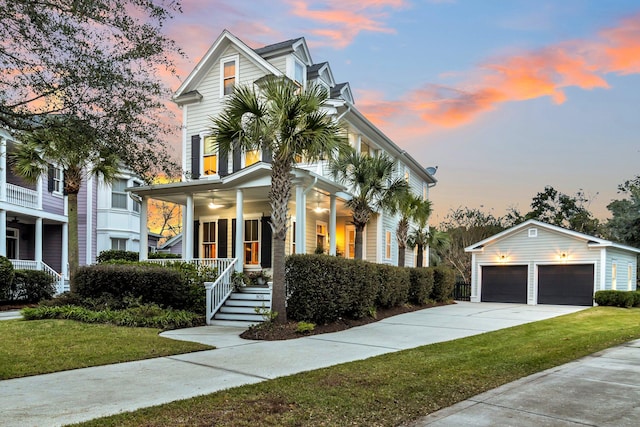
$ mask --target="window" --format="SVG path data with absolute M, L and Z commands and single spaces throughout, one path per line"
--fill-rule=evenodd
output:
M 360 151 L 361 154 L 370 155 L 372 154 L 370 146 L 364 142 L 361 142 Z
M 612 290 L 616 290 L 617 288 L 617 265 L 614 261 L 612 264 L 611 277 L 611 288 Z
M 391 232 L 386 230 L 385 235 L 385 259 L 389 260 L 391 259 L 392 243 Z
M 317 221 L 316 224 L 316 242 L 317 244 L 316 249 L 316 253 L 322 253 L 325 251 L 327 239 L 327 223 Z
M 119 250 L 126 251 L 127 249 L 127 239 L 121 238 L 111 238 L 111 249 L 114 250 Z
M 259 265 L 259 219 L 252 219 L 250 220 L 245 220 L 244 241 L 245 260 L 245 265 Z
M 247 151 L 245 154 L 245 167 L 247 167 L 256 163 L 260 161 L 260 154 L 261 154 L 260 150 L 250 150 L 252 151 Z
M 405 168 L 404 177 L 405 182 L 408 184 L 410 180 L 410 172 L 409 170 Z
M 203 249 L 202 258 L 215 258 L 217 254 L 216 249 L 216 222 L 205 222 L 202 224 L 203 228 L 203 235 L 202 239 L 203 245 Z
M 112 208 L 127 209 L 127 195 L 125 189 L 127 186 L 127 180 L 123 179 L 115 179 L 112 183 Z
M 204 138 L 203 157 L 203 171 L 204 175 L 215 175 L 217 172 L 217 153 L 215 150 L 215 138 L 212 136 L 208 136 Z
M 57 167 L 53 167 L 53 192 L 59 194 L 63 194 L 63 172 L 62 168 Z
M 305 78 L 305 68 L 303 64 L 297 61 L 295 61 L 294 72 L 294 80 L 302 86 L 304 86 Z
M 346 230 L 347 240 L 346 246 L 347 250 L 346 258 L 350 259 L 354 259 L 355 257 L 355 239 L 356 231 L 354 226 L 347 226 Z
M 19 230 L 17 229 L 6 227 L 6 257 L 9 259 L 19 259 Z
M 537 229 L 535 228 L 531 228 L 529 229 L 528 230 L 528 237 L 532 238 L 537 237 Z
M 133 204 L 133 211 L 139 213 L 140 211 L 140 202 L 134 201 Z M 139 187 L 140 185 L 139 183 L 135 182 L 133 182 L 133 187 Z
M 224 62 L 223 92 L 225 96 L 233 93 L 233 89 L 235 85 L 235 70 L 236 66 L 235 61 Z
M 628 265 L 628 269 L 627 273 L 628 277 L 628 283 L 627 288 L 629 291 L 633 290 L 632 283 L 632 265 L 630 262 Z

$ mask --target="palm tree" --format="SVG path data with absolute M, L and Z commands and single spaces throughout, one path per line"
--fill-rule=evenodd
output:
M 417 206 L 414 212 L 413 218 L 417 225 L 416 225 L 408 239 L 410 246 L 414 247 L 418 247 L 416 267 L 423 267 L 424 249 L 429 243 L 429 237 L 428 220 L 431 213 L 431 202 L 428 200 L 418 200 Z
M 379 210 L 389 210 L 398 194 L 406 190 L 407 184 L 403 178 L 392 179 L 395 168 L 395 162 L 383 153 L 372 156 L 357 153 L 351 149 L 331 161 L 329 167 L 334 178 L 345 183 L 353 197 L 345 203 L 352 213 L 352 222 L 355 227 L 356 234 L 355 239 L 355 259 L 363 259 L 363 229 L 369 221 L 373 213 Z
M 118 158 L 106 149 L 97 139 L 95 130 L 85 122 L 71 117 L 56 116 L 44 119 L 42 127 L 23 135 L 22 142 L 12 154 L 10 159 L 14 172 L 24 178 L 27 182 L 34 183 L 42 176 L 47 174 L 51 163 L 63 169 L 63 191 L 68 197 L 68 220 L 69 229 L 68 248 L 69 274 L 72 279 L 79 265 L 78 220 L 78 197 L 84 177 L 101 175 L 108 182 L 113 180 L 119 165 Z M 74 283 L 71 279 L 71 291 L 75 291 Z
M 430 227 L 427 240 L 429 249 L 429 259 L 430 265 L 436 266 L 442 264 L 442 258 L 441 254 L 451 246 L 451 239 L 448 233 L 443 231 L 438 230 Z
M 398 244 L 398 266 L 404 267 L 405 263 L 405 254 L 409 236 L 409 226 L 411 221 L 420 205 L 421 199 L 410 191 L 407 186 L 405 190 L 398 193 L 389 210 L 392 215 L 398 214 L 400 215 L 400 219 L 397 225 L 396 236 Z
M 288 204 L 291 197 L 291 172 L 296 158 L 301 156 L 313 162 L 347 144 L 340 126 L 321 108 L 329 96 L 325 88 L 313 85 L 305 89 L 285 77 L 268 76 L 256 83 L 258 87 L 248 86 L 236 87 L 226 103 L 223 112 L 213 120 L 212 130 L 216 139 L 217 148 L 221 153 L 233 150 L 267 150 L 272 153 L 271 172 L 271 185 L 268 196 L 271 208 L 271 225 L 273 232 L 273 311 L 279 313 L 275 321 L 283 323 L 287 321 L 285 279 L 285 242 L 289 217 Z

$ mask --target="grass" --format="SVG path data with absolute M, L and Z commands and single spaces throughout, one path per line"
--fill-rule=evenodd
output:
M 288 426 L 393 426 L 410 421 L 500 385 L 633 339 L 640 338 L 640 309 L 598 307 L 569 315 L 457 340 L 418 348 L 236 388 L 208 395 L 90 421 L 81 426 L 252 426 L 259 425 Z
M 42 320 L 32 321 L 13 320 L 0 322 L 0 335 L 2 342 L 0 349 L 0 380 L 60 371 L 157 357 L 203 350 L 212 348 L 204 345 L 159 337 L 160 329 L 146 328 L 131 328 L 97 324 L 89 324 L 68 320 Z

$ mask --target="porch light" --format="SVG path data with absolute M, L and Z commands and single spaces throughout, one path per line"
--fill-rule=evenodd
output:
M 498 258 L 499 262 L 501 263 L 505 263 L 507 262 L 509 258 L 508 255 L 504 254 L 500 254 Z
M 566 262 L 568 260 L 568 256 L 567 252 L 564 252 L 560 253 L 559 257 L 562 262 Z
M 328 210 L 329 209 L 322 208 L 319 206 L 319 202 L 317 202 L 317 204 L 315 208 L 313 209 L 315 213 L 322 213 Z

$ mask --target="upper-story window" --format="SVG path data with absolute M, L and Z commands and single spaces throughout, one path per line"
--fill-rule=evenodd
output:
M 115 179 L 112 183 L 112 208 L 127 209 L 127 195 L 125 189 L 127 186 L 127 179 Z
M 407 184 L 409 184 L 410 180 L 410 173 L 409 169 L 405 168 L 404 175 L 404 179 Z
M 140 202 L 136 201 L 134 201 L 133 204 L 133 211 L 139 213 L 141 205 Z M 134 187 L 139 187 L 140 185 L 140 183 L 134 181 L 132 185 Z
M 245 153 L 245 163 L 244 167 L 247 167 L 260 161 L 261 159 L 261 151 L 259 150 L 250 150 Z
M 58 167 L 54 167 L 53 170 L 53 192 L 59 194 L 63 194 L 63 172 L 62 168 Z
M 212 136 L 208 136 L 204 138 L 203 157 L 203 171 L 204 175 L 215 175 L 218 169 L 217 160 L 217 152 L 215 149 L 215 138 Z
M 234 88 L 237 83 L 238 79 L 238 67 L 239 59 L 238 55 L 224 58 L 221 59 L 221 96 L 232 94 Z
M 360 145 L 360 153 L 362 154 L 369 155 L 373 155 L 371 147 L 366 143 L 363 140 Z
M 295 61 L 294 70 L 294 80 L 302 86 L 304 86 L 305 78 L 305 68 L 303 64 L 297 61 Z

